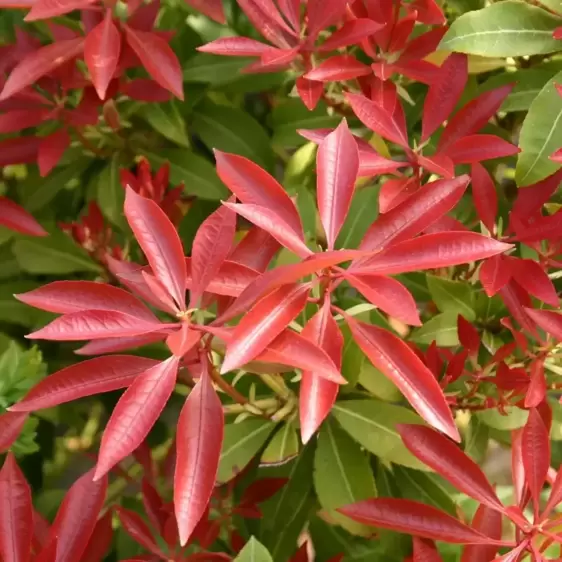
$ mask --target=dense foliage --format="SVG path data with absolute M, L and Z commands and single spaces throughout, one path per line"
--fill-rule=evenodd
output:
M 0 452 L 6 454 L 0 474 L 0 560 L 6 562 L 229 561 L 539 562 L 562 559 L 562 451 L 560 270 L 562 257 L 562 7 L 560 0 L 521 1 L 439 0 L 75 0 L 0 0 L 0 188 Z

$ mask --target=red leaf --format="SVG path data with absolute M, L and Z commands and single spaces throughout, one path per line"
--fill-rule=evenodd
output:
M 379 250 L 390 244 L 406 240 L 422 232 L 456 205 L 461 198 L 468 185 L 470 180 L 469 176 L 463 175 L 451 180 L 439 180 L 428 184 L 424 186 L 400 205 L 377 219 L 368 230 L 360 246 L 360 250 Z
M 493 180 L 485 168 L 477 162 L 472 165 L 472 194 L 477 213 L 479 217 L 490 233 L 495 233 L 495 220 L 497 213 L 498 206 L 497 195 L 495 185 Z
M 222 4 L 222 0 L 185 0 L 187 4 L 194 8 L 215 21 L 222 24 L 226 24 L 226 20 Z
M 160 415 L 174 389 L 179 362 L 179 358 L 172 356 L 165 361 L 151 367 L 143 373 L 138 375 L 122 396 L 113 411 L 102 437 L 95 475 L 96 480 L 102 477 L 114 466 L 131 453 L 141 444 Z
M 315 68 L 307 72 L 304 76 L 309 80 L 324 82 L 349 80 L 361 76 L 369 76 L 372 72 L 370 66 L 360 62 L 354 57 L 350 55 L 338 55 L 327 59 L 322 62 Z
M 139 195 L 129 188 L 126 196 L 124 210 L 129 224 L 133 232 L 148 260 L 154 274 L 166 289 L 182 311 L 185 307 L 186 273 L 185 260 L 181 241 L 173 225 L 157 203 Z
M 405 201 L 414 193 L 419 190 L 419 179 L 417 175 L 409 178 L 389 179 L 383 184 L 379 193 L 379 211 L 381 215 L 391 211 L 393 209 Z
M 107 511 L 103 517 L 97 521 L 96 525 L 87 545 L 85 551 L 85 553 L 80 560 L 80 562 L 103 562 L 106 558 L 110 549 L 113 535 L 112 520 L 113 515 L 111 511 Z
M 484 505 L 480 505 L 477 510 L 472 522 L 472 527 L 486 535 L 492 537 L 493 539 L 500 540 L 502 536 L 502 514 L 499 512 Z M 464 548 L 460 562 L 481 562 L 485 560 L 494 560 L 498 550 L 498 546 L 492 545 L 469 545 Z
M 262 207 L 280 218 L 300 239 L 304 240 L 301 221 L 296 206 L 280 184 L 269 174 L 255 163 L 243 157 L 237 155 L 216 151 L 217 172 L 220 178 L 241 203 Z
M 408 139 L 406 131 L 392 113 L 388 112 L 385 108 L 378 104 L 361 95 L 348 93 L 346 96 L 356 116 L 365 126 L 387 139 L 403 147 L 408 147 Z
M 56 319 L 43 328 L 27 335 L 27 339 L 41 339 L 55 341 L 76 341 L 92 339 L 115 338 L 140 335 L 167 329 L 175 326 L 175 324 L 167 324 L 141 319 L 137 316 L 132 316 L 121 312 L 94 310 L 88 310 L 68 314 Z
M 446 400 L 440 387 L 434 376 L 413 351 L 401 340 L 391 333 L 378 327 L 359 322 L 351 317 L 345 317 L 356 342 L 371 362 L 375 366 L 398 387 L 412 406 L 424 420 L 456 441 L 461 440 Z
M 287 478 L 266 477 L 258 480 L 254 480 L 245 490 L 240 501 L 240 504 L 249 505 L 254 505 L 264 502 L 272 497 L 287 484 L 288 480 Z
M 214 488 L 215 484 L 223 438 L 224 420 L 222 405 L 214 389 L 205 363 L 200 379 L 190 393 L 180 414 L 176 444 L 177 450 L 177 458 L 174 479 L 174 506 L 182 546 L 186 544 L 204 513 Z
M 33 526 L 33 512 L 30 488 L 13 455 L 9 453 L 0 472 L 0 556 L 4 562 L 30 562 L 32 535 L 31 530 Z
M 66 14 L 72 11 L 80 9 L 87 9 L 91 4 L 95 3 L 95 0 L 39 0 L 34 2 L 30 10 L 24 19 L 24 21 L 34 21 L 48 19 Z
M 57 164 L 60 160 L 66 150 L 70 145 L 71 140 L 66 130 L 60 129 L 54 133 L 45 137 L 42 137 L 39 147 L 37 161 L 41 177 L 46 177 Z
M 552 485 L 546 506 L 545 507 L 541 516 L 541 520 L 543 521 L 547 519 L 552 511 L 559 505 L 562 500 L 562 467 L 560 467 L 557 472 L 556 477 Z
M 160 341 L 166 340 L 166 334 L 162 332 L 158 333 L 151 333 L 143 335 L 130 337 L 110 338 L 102 338 L 89 342 L 80 348 L 74 351 L 75 354 L 84 356 L 114 353 L 129 350 Z
M 417 537 L 413 537 L 413 558 L 412 562 L 443 562 L 434 543 L 426 540 L 421 539 Z
M 341 28 L 336 31 L 318 48 L 318 52 L 324 52 L 339 49 L 347 46 L 356 44 L 365 39 L 383 27 L 382 24 L 371 19 L 363 18 L 358 18 L 346 22 Z
M 435 0 L 416 0 L 412 3 L 412 7 L 416 10 L 417 16 L 416 18 L 418 22 L 424 23 L 428 25 L 441 25 L 446 23 L 447 21 L 442 9 Z
M 457 104 L 465 88 L 468 78 L 468 60 L 466 54 L 452 53 L 441 66 L 437 78 L 431 83 L 425 100 L 422 121 L 422 142 L 428 139 L 449 116 Z
M 559 307 L 559 299 L 555 287 L 545 271 L 536 261 L 529 259 L 514 259 L 510 261 L 512 275 L 515 280 L 525 291 L 546 303 L 555 307 Z
M 84 397 L 104 392 L 112 391 L 126 387 L 133 383 L 140 374 L 157 365 L 157 361 L 142 357 L 122 355 L 95 358 L 65 368 L 49 376 L 34 386 L 22 400 L 10 408 L 10 412 L 29 412 L 40 409 L 47 408 Z
M 145 468 L 145 475 L 142 481 L 142 497 L 144 510 L 152 524 L 152 525 L 160 535 L 163 533 L 166 520 L 164 508 L 164 504 L 162 499 L 154 487 L 150 483 L 147 478 L 147 472 Z
M 313 41 L 317 36 L 320 31 L 338 22 L 343 16 L 345 12 L 347 4 L 347 0 L 308 0 L 306 6 L 307 6 L 308 28 L 308 35 L 309 41 Z
M 189 307 L 194 308 L 211 282 L 217 275 L 231 250 L 236 229 L 236 215 L 229 209 L 222 206 L 204 220 L 198 229 L 193 242 L 191 262 L 191 269 L 192 281 Z
M 439 140 L 438 147 L 439 152 L 444 151 L 454 142 L 468 135 L 474 134 L 484 127 L 497 112 L 505 99 L 509 95 L 515 84 L 510 84 L 484 93 L 468 103 L 461 109 L 450 119 Z
M 421 325 L 416 303 L 409 291 L 399 282 L 394 279 L 377 275 L 360 275 L 344 274 L 344 276 L 352 286 L 356 288 L 367 300 L 392 317 L 410 325 L 417 326 Z
M 16 138 L 11 138 L 4 141 L 0 142 L 0 166 L 6 166 L 16 164 L 32 163 L 36 161 L 39 147 L 41 143 L 41 139 L 34 137 L 18 137 Z
M 491 297 L 507 285 L 511 278 L 511 262 L 505 259 L 505 257 L 498 255 L 487 259 L 481 266 L 479 273 L 479 279 L 488 297 Z
M 56 562 L 75 562 L 81 558 L 85 551 L 96 524 L 98 516 L 103 505 L 107 488 L 107 477 L 97 481 L 93 481 L 93 470 L 90 470 L 77 480 L 68 491 L 62 503 L 52 526 L 48 544 L 45 550 L 56 543 Z
M 454 169 L 454 165 L 452 161 L 448 156 L 436 155 L 429 157 L 424 157 L 418 154 L 417 158 L 418 164 L 428 171 L 441 176 L 446 179 L 453 179 L 455 176 Z
M 2 114 L 0 114 L 0 133 L 4 134 L 9 133 L 18 132 L 24 129 L 38 126 L 48 118 L 49 110 L 45 108 L 39 109 L 15 109 Z
M 405 445 L 416 457 L 465 494 L 494 509 L 502 511 L 503 507 L 493 488 L 482 471 L 475 462 L 454 444 L 442 435 L 426 427 L 419 425 L 402 425 L 398 425 L 398 430 Z
M 458 315 L 457 329 L 459 339 L 463 347 L 473 356 L 477 356 L 481 344 L 480 336 L 477 329 L 461 315 Z
M 0 100 L 6 99 L 26 88 L 65 63 L 76 57 L 82 52 L 84 43 L 83 37 L 69 40 L 58 41 L 54 43 L 40 48 L 26 55 L 11 72 L 0 95 Z
M 168 101 L 171 97 L 169 92 L 154 81 L 147 79 L 135 79 L 120 85 L 120 92 L 129 97 L 138 101 L 153 102 L 159 103 Z
M 281 48 L 288 48 L 294 41 L 295 30 L 291 29 L 285 22 L 271 0 L 239 0 L 238 4 L 259 33 L 265 38 L 274 44 Z
M 337 510 L 357 522 L 372 526 L 393 530 L 407 534 L 457 544 L 493 544 L 498 542 L 469 527 L 452 517 L 431 506 L 410 500 L 390 498 L 367 499 Z
M 116 71 L 119 60 L 121 45 L 121 36 L 117 27 L 113 21 L 112 10 L 107 10 L 103 21 L 99 24 L 87 35 L 84 46 L 84 59 L 89 71 L 93 84 L 100 99 L 104 100 L 105 98 L 108 86 Z
M 232 251 L 228 259 L 260 272 L 264 272 L 280 247 L 279 243 L 268 233 L 258 227 L 252 227 Z
M 562 315 L 557 311 L 545 310 L 541 310 L 526 308 L 525 311 L 530 317 L 539 327 L 559 341 L 562 341 Z
M 122 525 L 125 530 L 137 543 L 145 548 L 145 549 L 159 557 L 165 558 L 165 554 L 159 549 L 151 532 L 148 526 L 140 516 L 135 512 L 118 506 L 116 510 Z
M 273 72 L 284 68 L 293 61 L 294 61 L 297 56 L 299 51 L 299 46 L 288 49 L 279 49 L 271 47 L 263 52 L 260 57 L 260 61 L 249 66 L 250 68 L 256 65 L 259 65 L 260 71 L 269 71 Z M 246 71 L 250 71 L 247 68 Z
M 337 129 L 327 137 L 320 145 L 317 158 L 317 201 L 320 218 L 326 234 L 328 249 L 332 250 L 339 232 L 347 216 L 352 200 L 359 167 L 359 159 L 357 145 L 347 126 L 344 119 Z
M 17 439 L 24 426 L 26 419 L 27 421 L 28 413 L 12 412 L 6 412 L 0 415 L 0 453 L 7 451 Z
M 277 0 L 277 3 L 282 13 L 295 31 L 299 31 L 300 27 L 300 12 L 301 0 Z
M 222 37 L 197 48 L 198 51 L 208 53 L 225 56 L 261 56 L 267 50 L 271 49 L 270 45 L 245 37 Z
M 324 378 L 315 369 L 303 371 L 300 386 L 299 407 L 301 438 L 304 444 L 309 441 L 328 415 L 336 399 L 339 388 L 338 384 Z M 341 368 L 343 345 L 343 337 L 336 322 L 332 317 L 329 299 L 326 299 L 323 306 L 306 325 L 302 333 L 303 337 L 310 339 L 327 353 L 339 370 Z
M 550 444 L 549 433 L 542 419 L 540 414 L 536 408 L 532 408 L 529 412 L 529 416 L 527 422 L 522 431 L 521 443 L 522 451 L 522 458 L 525 471 L 526 480 L 535 506 L 535 513 L 538 513 L 540 506 L 540 496 L 550 465 Z
M 166 41 L 153 32 L 149 32 L 132 29 L 131 27 L 125 26 L 126 37 L 129 45 L 140 60 L 143 66 L 154 80 L 163 87 L 171 92 L 182 101 L 184 99 L 182 79 L 182 71 L 178 59 Z
M 461 164 L 472 163 L 514 155 L 520 152 L 519 148 L 500 138 L 493 135 L 483 134 L 476 134 L 464 137 L 452 143 L 444 153 L 452 159 L 455 164 Z
M 9 199 L 5 197 L 0 197 L 0 225 L 17 232 L 32 236 L 47 236 L 48 234 L 38 222 L 33 217 L 33 216 L 20 206 Z
M 432 269 L 468 263 L 493 256 L 511 249 L 512 245 L 503 243 L 479 234 L 471 232 L 442 232 L 438 233 L 425 235 L 396 244 L 383 251 L 364 262 L 361 267 L 353 270 L 355 272 L 388 275 L 428 269 Z
M 536 408 L 545 400 L 547 393 L 547 385 L 544 370 L 544 364 L 540 359 L 532 362 L 530 369 L 530 383 L 525 397 L 524 404 L 525 408 Z
M 221 370 L 224 373 L 240 367 L 253 359 L 265 349 L 287 326 L 304 309 L 310 288 L 309 284 L 294 284 L 282 286 L 262 299 L 244 316 L 233 332 L 232 339 L 227 346 L 227 350 Z
M 156 316 L 140 301 L 125 290 L 103 283 L 87 281 L 55 281 L 26 293 L 15 295 L 18 300 L 34 307 L 51 312 L 63 314 L 91 310 L 117 311 L 152 322 L 158 322 Z
M 311 111 L 315 108 L 322 96 L 324 89 L 323 83 L 307 79 L 301 76 L 296 79 L 296 88 L 299 95 L 305 106 Z

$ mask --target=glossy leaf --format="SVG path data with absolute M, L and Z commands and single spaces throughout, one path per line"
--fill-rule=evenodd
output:
M 352 56 L 348 55 L 338 55 L 325 60 L 316 67 L 305 74 L 305 78 L 309 80 L 322 82 L 343 81 L 363 76 L 371 75 L 372 71 L 368 65 L 362 63 Z
M 376 21 L 366 18 L 358 18 L 349 21 L 336 31 L 320 46 L 319 51 L 327 51 L 339 49 L 343 47 L 357 43 L 373 34 L 383 26 Z
M 163 362 L 159 363 L 140 374 L 136 378 L 122 396 L 113 411 L 102 437 L 95 475 L 95 479 L 99 480 L 114 466 L 138 447 L 146 437 L 151 428 L 157 420 L 173 391 L 176 381 L 179 359 L 173 356 Z
M 455 164 L 461 164 L 472 163 L 499 158 L 515 155 L 519 153 L 519 149 L 510 143 L 498 137 L 491 135 L 477 134 L 479 135 L 469 135 L 452 143 L 444 153 L 452 159 Z
M 429 424 L 438 429 L 456 441 L 460 438 L 451 413 L 441 389 L 434 376 L 408 346 L 401 340 L 386 330 L 370 325 L 359 322 L 350 317 L 345 317 L 355 340 L 370 361 L 398 387 L 413 407 Z
M 0 197 L 0 225 L 14 231 L 31 236 L 47 236 L 48 234 L 38 222 L 33 217 L 33 216 L 20 206 L 9 199 L 5 197 Z
M 150 529 L 141 517 L 135 512 L 118 506 L 116 510 L 121 524 L 127 533 L 139 544 L 149 551 L 158 556 L 164 556 L 157 545 Z
M 178 424 L 178 436 L 176 448 L 177 459 L 174 480 L 174 503 L 181 544 L 185 545 L 204 513 L 215 485 L 222 445 L 224 420 L 221 402 L 216 394 L 205 366 L 196 385 L 190 393 L 181 412 Z
M 326 234 L 329 251 L 334 248 L 335 241 L 344 222 L 350 207 L 359 167 L 359 158 L 357 145 L 346 124 L 343 120 L 339 127 L 324 140 L 319 147 L 317 159 L 318 180 L 317 195 L 319 214 Z
M 13 412 L 29 412 L 40 409 L 49 408 L 67 402 L 95 394 L 117 390 L 131 385 L 139 375 L 158 364 L 155 360 L 142 357 L 113 355 L 113 356 L 96 358 L 69 366 L 49 376 L 40 382 L 19 402 L 9 409 Z
M 37 158 L 37 162 L 40 172 L 41 177 L 46 177 L 53 169 L 58 164 L 71 142 L 70 136 L 66 130 L 61 129 L 53 133 L 42 138 L 39 147 Z

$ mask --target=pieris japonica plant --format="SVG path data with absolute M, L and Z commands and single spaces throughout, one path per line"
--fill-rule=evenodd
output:
M 0 0 L 0 163 L 3 167 L 0 202 L 0 449 L 0 561 L 5 562 L 198 561 L 319 562 L 354 561 L 425 562 L 539 562 L 562 559 L 562 405 L 562 316 L 559 299 L 562 258 L 562 31 L 562 8 L 556 1 L 404 0 L 103 0 Z

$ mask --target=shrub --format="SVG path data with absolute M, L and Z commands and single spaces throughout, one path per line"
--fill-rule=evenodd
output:
M 559 289 L 562 233 L 559 186 L 562 182 L 562 7 L 556 2 L 456 0 L 443 6 L 433 0 L 160 0 L 127 2 L 1 0 L 0 164 L 4 168 L 0 205 L 0 366 L 0 451 L 7 453 L 0 474 L 0 557 L 4 562 L 189 561 L 510 561 L 561 560 L 562 432 Z M 510 462 L 490 463 L 503 450 L 510 450 Z

